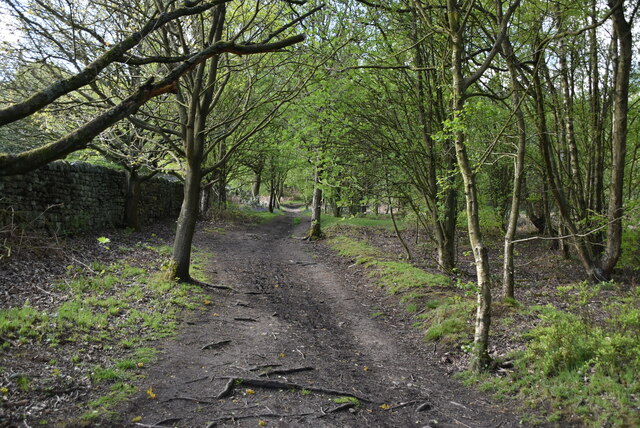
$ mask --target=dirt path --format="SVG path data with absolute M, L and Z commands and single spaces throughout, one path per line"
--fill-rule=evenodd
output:
M 171 426 L 311 426 L 315 427 L 502 426 L 519 425 L 516 417 L 448 378 L 429 362 L 430 347 L 420 343 L 417 333 L 403 317 L 375 317 L 371 315 L 382 307 L 376 292 L 354 281 L 313 244 L 291 237 L 303 235 L 309 223 L 295 226 L 290 216 L 282 216 L 266 225 L 216 234 L 201 233 L 198 244 L 215 253 L 209 271 L 215 283 L 233 287 L 236 291 L 212 291 L 213 302 L 210 309 L 191 318 L 176 340 L 165 343 L 161 360 L 150 369 L 144 387 L 151 387 L 156 398 L 151 400 L 146 392 L 135 396 L 123 411 L 124 422 L 141 415 L 140 424 Z M 225 389 L 229 377 L 245 379 L 269 379 L 305 386 L 305 390 L 289 388 L 276 389 L 253 385 L 236 385 L 228 397 L 219 399 L 218 394 Z M 361 402 L 354 408 L 335 411 L 340 405 L 332 400 L 347 394 L 359 397 Z M 299 369 L 306 370 L 279 375 L 268 370 Z M 313 389 L 336 390 L 338 394 L 323 393 Z M 392 313 L 394 308 L 381 308 Z

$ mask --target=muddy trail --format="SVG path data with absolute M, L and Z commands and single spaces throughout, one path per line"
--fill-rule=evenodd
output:
M 407 317 L 373 317 L 382 304 L 376 296 L 381 292 L 368 289 L 367 281 L 357 281 L 328 255 L 322 245 L 300 240 L 308 227 L 308 220 L 296 225 L 292 213 L 262 225 L 219 232 L 200 232 L 198 245 L 213 253 L 208 272 L 212 284 L 227 286 L 233 290 L 211 289 L 212 305 L 188 319 L 176 338 L 161 345 L 162 357 L 149 370 L 140 392 L 121 409 L 122 423 L 132 426 L 170 426 L 193 427 L 234 426 L 392 427 L 425 426 L 490 427 L 518 425 L 518 418 L 506 409 L 450 379 L 433 361 L 432 346 L 423 343 Z M 381 308 L 391 314 L 395 308 Z

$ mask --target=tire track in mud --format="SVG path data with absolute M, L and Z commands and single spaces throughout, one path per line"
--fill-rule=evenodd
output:
M 315 249 L 315 244 L 293 238 L 292 234 L 303 235 L 309 221 L 294 226 L 291 216 L 281 216 L 267 224 L 228 231 L 217 235 L 199 231 L 198 244 L 215 254 L 208 270 L 213 281 L 231 287 L 238 292 L 211 290 L 214 303 L 211 308 L 190 317 L 178 337 L 163 344 L 163 357 L 151 368 L 143 386 L 150 385 L 157 396 L 153 401 L 142 391 L 123 409 L 123 422 L 140 416 L 143 424 L 156 425 L 166 420 L 176 426 L 292 426 L 337 427 L 516 426 L 519 420 L 504 409 L 488 402 L 480 395 L 451 380 L 430 364 L 426 347 L 416 340 L 418 336 L 408 323 L 393 323 L 371 315 L 381 304 L 362 285 L 358 285 Z M 253 387 L 236 385 L 228 398 L 216 398 L 228 382 L 228 377 L 271 379 L 315 388 L 339 390 L 369 400 L 351 408 L 330 412 L 338 407 L 335 395 L 307 391 Z M 270 370 L 303 368 L 314 369 L 289 374 L 258 376 Z M 227 342 L 213 349 L 201 349 L 208 344 Z

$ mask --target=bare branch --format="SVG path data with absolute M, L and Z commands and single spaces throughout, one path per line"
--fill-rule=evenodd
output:
M 16 154 L 0 153 L 0 175 L 13 175 L 28 172 L 54 160 L 59 159 L 75 151 L 86 148 L 90 141 L 103 131 L 120 120 L 133 114 L 147 101 L 157 96 L 175 91 L 180 78 L 199 64 L 214 56 L 224 53 L 232 53 L 240 55 L 257 54 L 277 51 L 305 40 L 303 35 L 297 35 L 275 43 L 258 45 L 249 45 L 237 44 L 223 41 L 218 42 L 195 55 L 174 69 L 155 85 L 151 79 L 130 96 L 119 104 L 105 112 L 69 134 L 56 141 L 46 145 L 29 151 Z
M 201 13 L 229 0 L 215 0 L 198 6 L 184 8 L 162 14 L 157 18 L 151 20 L 140 30 L 130 35 L 97 58 L 80 72 L 65 79 L 59 80 L 33 95 L 24 101 L 0 110 L 0 126 L 19 120 L 32 114 L 53 102 L 61 96 L 90 83 L 105 67 L 118 60 L 128 51 L 140 43 L 145 36 L 163 25 L 180 17 Z

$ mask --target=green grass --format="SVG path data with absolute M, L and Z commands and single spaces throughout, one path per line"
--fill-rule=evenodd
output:
M 609 318 L 597 324 L 589 311 L 589 296 L 597 298 L 599 285 L 586 287 L 580 283 L 562 288 L 560 298 L 569 302 L 572 312 L 563 311 L 550 306 L 517 309 L 524 313 L 538 315 L 540 323 L 522 336 L 528 341 L 525 349 L 511 354 L 507 358 L 514 362 L 514 370 L 508 376 L 502 377 L 464 373 L 461 377 L 468 383 L 476 384 L 501 396 L 516 396 L 519 401 L 527 403 L 540 418 L 539 423 L 571 422 L 583 426 L 640 426 L 640 384 L 640 296 L 634 295 L 611 304 L 606 308 Z
M 342 396 L 340 397 L 334 398 L 333 401 L 337 404 L 346 404 L 350 403 L 356 406 L 360 406 L 360 402 L 357 398 L 350 396 Z
M 162 280 L 160 272 L 149 275 L 146 269 L 121 263 L 92 263 L 89 268 L 67 267 L 69 279 L 56 285 L 58 291 L 66 293 L 63 301 L 44 310 L 35 308 L 27 302 L 20 307 L 0 310 L 0 349 L 9 351 L 29 343 L 48 345 L 52 352 L 70 342 L 76 343 L 78 348 L 69 358 L 70 362 L 89 376 L 93 384 L 106 386 L 110 390 L 106 395 L 89 403 L 89 410 L 82 417 L 86 420 L 114 416 L 112 409 L 115 404 L 127 398 L 136 390 L 130 383 L 144 374 L 144 367 L 156 358 L 157 350 L 143 346 L 147 341 L 175 334 L 179 312 L 185 308 L 192 309 L 203 307 L 203 301 L 208 298 L 198 286 Z M 83 360 L 83 348 L 97 342 L 104 350 L 117 349 L 129 351 L 123 358 L 92 367 Z M 17 377 L 8 385 L 12 391 L 21 391 L 22 395 L 30 394 L 32 381 L 26 376 Z M 196 264 L 204 265 L 210 254 L 196 250 Z M 164 252 L 159 246 L 158 253 Z
M 324 230 L 329 230 L 338 226 L 345 226 L 359 228 L 369 227 L 370 228 L 378 228 L 388 230 L 394 230 L 392 219 L 388 216 L 377 216 L 355 217 L 336 217 L 328 215 L 321 216 L 321 225 Z M 404 224 L 400 220 L 397 224 L 400 230 L 404 229 Z
M 33 338 L 40 337 L 45 330 L 50 318 L 48 313 L 40 312 L 29 305 L 29 303 L 25 303 L 22 307 L 0 310 L 0 342 L 3 347 L 9 346 L 9 342 L 4 339 Z
M 117 414 L 112 409 L 118 404 L 130 398 L 137 391 L 136 387 L 128 383 L 122 382 L 117 382 L 110 387 L 109 393 L 99 398 L 88 403 L 89 410 L 82 415 L 81 419 L 85 421 L 92 421 L 99 418 L 108 418 Z
M 267 210 L 255 210 L 248 208 L 242 207 L 235 210 L 235 214 L 245 218 L 249 219 L 256 223 L 267 223 L 275 218 L 283 215 L 283 213 L 278 210 L 276 210 L 272 213 Z
M 383 257 L 382 252 L 371 246 L 361 241 L 344 236 L 336 236 L 328 240 L 328 245 L 341 256 L 348 257 L 355 259 L 357 263 L 365 263 L 377 257 Z
M 475 308 L 475 301 L 471 298 L 462 298 L 458 296 L 446 298 L 437 302 L 437 307 L 432 301 L 425 303 L 426 312 L 417 317 L 423 321 L 426 328 L 425 339 L 433 341 L 436 340 L 442 340 L 451 344 L 455 344 L 460 343 L 471 336 L 473 328 L 469 321 L 473 316 L 473 312 Z
M 93 383 L 99 383 L 108 381 L 125 380 L 131 378 L 125 372 L 122 368 L 115 367 L 107 368 L 96 366 L 93 371 L 91 377 Z
M 65 329 L 78 329 L 86 332 L 93 328 L 99 329 L 105 327 L 107 324 L 108 315 L 105 313 L 94 312 L 90 306 L 79 300 L 74 300 L 63 303 L 57 311 L 57 319 L 59 323 L 59 328 Z
M 377 267 L 371 273 L 372 276 L 377 276 L 379 284 L 392 294 L 402 293 L 412 289 L 419 289 L 432 286 L 446 287 L 451 285 L 451 280 L 445 275 L 429 273 L 410 264 L 412 263 L 395 261 L 382 261 L 374 260 L 367 263 L 371 266 Z
M 454 346 L 468 340 L 472 332 L 472 327 L 469 321 L 473 317 L 474 301 L 467 295 L 468 290 L 474 284 L 453 284 L 450 278 L 441 274 L 427 272 L 405 261 L 389 260 L 391 256 L 361 240 L 339 234 L 328 239 L 328 245 L 341 256 L 352 258 L 359 264 L 363 264 L 368 269 L 368 274 L 381 287 L 391 294 L 400 296 L 400 302 L 405 304 L 405 310 L 410 313 L 422 313 L 416 317 L 420 320 L 415 326 L 425 329 L 425 339 L 430 340 L 438 340 Z M 382 313 L 374 313 L 372 317 L 378 316 Z

